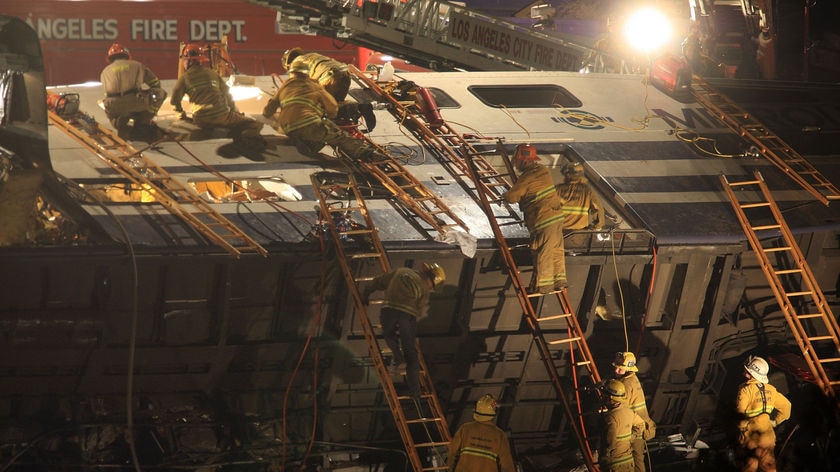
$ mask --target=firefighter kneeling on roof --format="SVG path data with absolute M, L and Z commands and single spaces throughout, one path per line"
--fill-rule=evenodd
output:
M 132 60 L 129 50 L 118 43 L 113 43 L 107 53 L 108 65 L 101 72 L 100 79 L 106 94 L 102 102 L 107 117 L 120 136 L 125 138 L 134 137 L 146 137 L 155 140 L 160 132 L 152 121 L 167 96 L 157 76 L 147 67 L 136 60 Z
M 321 85 L 310 78 L 308 74 L 308 66 L 302 62 L 294 62 L 289 73 L 289 79 L 281 85 L 274 95 L 266 104 L 263 110 L 263 117 L 275 119 L 279 126 L 278 131 L 285 133 L 302 154 L 312 157 L 316 157 L 325 143 L 335 147 L 352 159 L 371 161 L 380 161 L 388 159 L 364 140 L 350 136 L 333 121 L 337 117 L 338 105 L 335 99 Z

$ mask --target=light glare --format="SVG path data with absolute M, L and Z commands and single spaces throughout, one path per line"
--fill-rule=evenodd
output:
M 649 53 L 658 49 L 670 40 L 672 30 L 669 20 L 660 12 L 653 9 L 643 9 L 630 16 L 625 24 L 624 31 L 624 35 L 629 44 L 634 48 L 643 52 Z

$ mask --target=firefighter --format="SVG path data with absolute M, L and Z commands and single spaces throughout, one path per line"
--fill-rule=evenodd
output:
M 346 99 L 351 83 L 351 78 L 347 65 L 331 58 L 314 52 L 304 53 L 299 46 L 285 51 L 282 57 L 282 65 L 286 71 L 291 72 L 293 64 L 298 63 L 305 64 L 309 77 L 323 86 L 335 99 L 338 104 Z
M 292 64 L 288 80 L 282 84 L 275 94 L 266 104 L 263 110 L 263 117 L 275 119 L 278 126 L 278 131 L 285 133 L 302 154 L 312 157 L 316 156 L 325 143 L 338 148 L 350 158 L 371 161 L 387 159 L 365 140 L 351 136 L 336 125 L 334 121 L 338 111 L 338 106 L 334 98 L 320 84 L 309 77 L 308 66 L 303 62 L 299 61 Z
M 639 429 L 634 428 L 632 432 L 631 445 L 635 472 L 642 472 L 646 471 L 645 462 L 645 451 L 646 441 L 655 437 L 656 425 L 649 415 L 643 390 L 636 373 L 638 369 L 635 355 L 631 352 L 617 352 L 613 363 L 615 378 L 624 384 L 629 408 L 639 416 L 644 422 L 644 426 Z
M 176 111 L 181 114 L 181 119 L 188 119 L 182 105 L 182 98 L 188 94 L 192 115 L 192 122 L 202 128 L 228 128 L 235 142 L 250 147 L 262 147 L 266 143 L 260 134 L 263 124 L 237 110 L 236 105 L 224 80 L 214 71 L 208 67 L 209 59 L 203 48 L 196 44 L 188 44 L 182 50 L 181 57 L 183 72 L 177 81 L 172 91 L 171 102 Z
M 556 186 L 563 209 L 564 219 L 563 226 L 564 230 L 580 230 L 584 229 L 599 230 L 604 226 L 604 209 L 598 197 L 592 190 L 584 174 L 584 169 L 582 163 L 570 163 L 563 167 L 564 182 Z
M 132 59 L 129 50 L 118 43 L 113 43 L 107 53 L 108 64 L 102 71 L 100 77 L 105 93 L 103 104 L 106 115 L 112 125 L 121 136 L 130 136 L 133 127 L 134 133 L 149 135 L 150 133 L 156 135 L 159 131 L 153 120 L 166 97 L 166 93 L 161 87 L 160 80 L 150 69 L 138 61 Z
M 493 423 L 496 415 L 497 405 L 496 401 L 492 395 L 486 394 L 477 401 L 473 415 L 474 421 L 465 423 L 458 428 L 449 445 L 448 454 L 449 461 L 448 468 L 449 472 L 482 472 L 487 471 L 514 472 L 515 468 L 507 434 Z
M 517 146 L 513 161 L 515 168 L 521 173 L 518 179 L 502 197 L 509 203 L 517 203 L 524 214 L 525 222 L 531 236 L 531 248 L 534 260 L 534 277 L 529 288 L 530 293 L 548 293 L 555 290 L 561 290 L 567 287 L 564 246 L 562 229 L 563 221 L 562 206 L 553 181 L 549 169 L 541 164 L 535 146 L 528 144 L 521 144 Z
M 600 386 L 605 398 L 606 411 L 603 418 L 603 426 L 599 452 L 599 464 L 602 472 L 634 472 L 634 461 L 631 448 L 632 430 L 644 427 L 644 421 L 628 407 L 628 397 L 624 383 L 616 379 L 610 379 Z
M 739 428 L 739 444 L 744 461 L 741 470 L 745 472 L 767 471 L 776 471 L 776 463 L 774 451 L 776 438 L 774 428 L 789 418 L 791 411 L 791 402 L 774 387 L 768 383 L 769 364 L 761 357 L 749 356 L 744 365 L 744 375 L 747 380 L 739 386 L 736 401 L 736 411 L 740 415 Z
M 384 290 L 384 303 L 379 314 L 385 342 L 391 348 L 393 355 L 390 372 L 393 376 L 401 372 L 401 364 L 405 364 L 406 380 L 410 394 L 418 402 L 421 392 L 419 378 L 419 361 L 416 343 L 417 325 L 418 319 L 427 316 L 430 294 L 445 282 L 446 276 L 444 269 L 436 263 L 424 263 L 420 270 L 404 267 L 387 272 L 374 278 L 361 294 L 363 303 L 367 305 L 371 294 L 380 290 Z

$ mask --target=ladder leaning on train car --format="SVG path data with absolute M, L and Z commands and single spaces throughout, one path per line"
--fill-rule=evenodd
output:
M 180 218 L 211 241 L 237 257 L 246 252 L 253 252 L 267 257 L 268 251 L 221 214 L 214 209 L 191 188 L 182 184 L 165 170 L 146 157 L 129 143 L 85 113 L 78 111 L 76 107 L 67 107 L 68 113 L 60 113 L 52 109 L 48 110 L 49 119 L 51 123 L 77 141 L 134 184 L 143 189 L 170 212 Z M 68 99 L 72 97 L 62 97 L 57 100 Z
M 730 182 L 724 175 L 720 176 L 724 189 L 728 195 L 742 227 L 800 348 L 813 377 L 813 381 L 830 397 L 838 399 L 840 390 L 840 328 L 820 287 L 780 210 L 760 173 L 756 171 L 752 180 Z
M 373 366 L 384 390 L 385 396 L 404 444 L 414 472 L 446 470 L 442 453 L 451 441 L 451 436 L 418 341 L 417 349 L 420 366 L 419 376 L 421 391 L 419 401 L 410 395 L 398 395 L 394 382 L 385 365 L 375 330 L 361 295 L 360 285 L 370 281 L 376 276 L 391 270 L 390 263 L 354 177 L 350 174 L 348 183 L 329 183 L 314 173 L 311 180 L 320 206 L 321 219 L 327 224 L 354 308 L 355 319 L 363 328 Z M 357 221 L 355 225 L 338 225 L 335 221 L 355 211 L 363 217 L 364 225 Z
M 723 94 L 717 91 L 700 76 L 695 74 L 692 78 L 692 92 L 696 100 L 725 124 L 735 133 L 749 143 L 764 157 L 775 165 L 823 204 L 827 204 L 832 200 L 840 200 L 840 190 L 801 155 L 752 115 Z
M 510 187 L 515 175 L 499 139 L 498 147 L 503 157 L 508 174 L 501 174 L 483 158 L 483 153 L 471 145 L 462 135 L 450 128 L 444 120 L 440 119 L 431 124 L 416 106 L 406 106 L 384 90 L 375 82 L 356 68 L 349 66 L 357 82 L 379 99 L 387 101 L 391 112 L 396 118 L 406 125 L 424 146 L 435 154 L 438 159 L 470 192 L 485 212 L 493 229 L 499 250 L 523 310 L 523 314 L 552 383 L 576 437 L 586 465 L 592 471 L 598 470 L 586 430 L 581 396 L 585 386 L 580 384 L 577 373 L 578 368 L 586 369 L 591 385 L 597 385 L 601 380 L 581 327 L 573 310 L 565 289 L 555 292 L 561 312 L 543 317 L 535 308 L 544 294 L 529 294 L 520 277 L 520 272 L 498 222 L 497 209 L 508 210 L 507 224 L 522 224 L 521 219 L 501 197 Z M 571 382 L 575 388 L 575 402 L 571 401 L 559 369 L 558 360 L 564 356 L 563 347 L 568 348 L 572 373 Z M 566 324 L 566 336 L 550 340 L 546 339 L 543 326 L 556 320 L 564 320 Z

